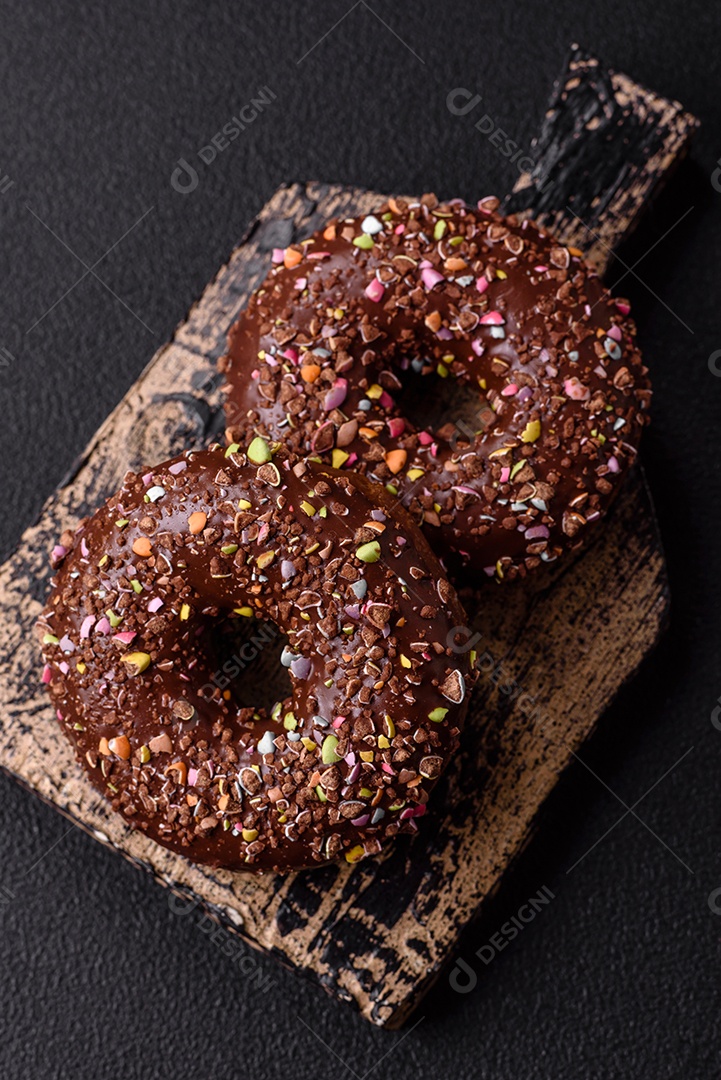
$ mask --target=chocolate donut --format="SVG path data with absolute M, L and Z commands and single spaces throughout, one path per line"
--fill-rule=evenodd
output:
M 376 852 L 396 833 L 414 831 L 436 781 L 457 745 L 466 708 L 465 686 L 474 658 L 457 640 L 464 613 L 428 544 L 396 499 L 361 476 L 346 475 L 313 462 L 293 461 L 258 437 L 246 449 L 213 447 L 169 460 L 144 476 L 128 473 L 121 491 L 54 550 L 59 569 L 39 625 L 48 687 L 60 722 L 90 779 L 132 826 L 194 861 L 233 869 L 289 871 L 345 856 L 349 863 Z M 242 702 L 243 686 L 221 678 L 211 632 L 229 618 L 256 618 L 275 624 L 289 640 L 282 657 L 289 668 L 293 694 L 268 713 Z
M 433 194 L 414 202 L 393 198 L 362 219 L 336 220 L 307 240 L 273 253 L 274 267 L 230 331 L 228 352 L 222 363 L 228 383 L 226 409 L 229 438 L 245 440 L 255 435 L 283 441 L 291 450 L 373 478 L 402 499 L 439 555 L 451 555 L 499 579 L 516 577 L 578 545 L 608 507 L 636 453 L 650 398 L 649 382 L 636 345 L 636 331 L 626 301 L 612 298 L 578 250 L 562 245 L 531 221 L 499 216 L 497 198 L 482 199 L 476 211 L 457 201 L 441 205 Z M 449 420 L 434 431 L 423 430 L 403 408 L 418 376 L 452 379 L 479 395 L 470 423 L 452 407 Z M 426 393 L 434 395 L 439 385 L 428 379 Z

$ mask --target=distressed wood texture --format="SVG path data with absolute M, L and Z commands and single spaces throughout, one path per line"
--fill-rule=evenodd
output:
M 311 976 L 330 993 L 353 1004 L 375 1025 L 400 1026 L 451 955 L 459 935 L 529 838 L 540 807 L 578 746 L 587 738 L 610 701 L 656 643 L 667 615 L 668 593 L 663 556 L 649 496 L 639 469 L 630 477 L 597 541 L 575 559 L 540 573 L 525 585 L 503 588 L 490 583 L 464 597 L 481 656 L 481 679 L 474 696 L 462 750 L 436 791 L 417 838 L 403 838 L 381 858 L 283 877 L 239 875 L 195 866 L 126 828 L 84 778 L 59 730 L 39 679 L 39 659 L 32 628 L 49 586 L 48 553 L 60 531 L 91 511 L 118 487 L 124 473 L 209 440 L 222 430 L 221 393 L 215 362 L 223 351 L 227 328 L 268 269 L 270 250 L 309 234 L 331 216 L 363 213 L 377 205 L 378 195 L 320 184 L 280 188 L 212 284 L 96 435 L 0 572 L 2 643 L 0 659 L 0 766 L 87 831 L 181 895 L 192 895 L 217 918 L 256 947 Z M 270 645 L 246 675 L 259 685 L 274 678 L 280 646 Z M 605 233 L 611 247 L 620 235 L 619 226 Z
M 570 51 L 565 72 L 555 85 L 539 135 L 533 141 L 530 154 L 535 166 L 521 175 L 503 208 L 510 213 L 531 210 L 534 218 L 547 226 L 565 243 L 583 249 L 588 259 L 603 273 L 610 262 L 614 248 L 634 230 L 649 199 L 665 184 L 686 153 L 699 121 L 681 105 L 635 83 L 628 75 L 604 67 L 597 59 L 575 44 Z

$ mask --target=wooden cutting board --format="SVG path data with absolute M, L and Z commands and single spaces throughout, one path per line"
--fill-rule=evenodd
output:
M 383 858 L 288 876 L 253 877 L 194 866 L 127 828 L 89 784 L 60 733 L 39 678 L 40 666 L 32 626 L 42 607 L 50 576 L 48 554 L 59 533 L 92 510 L 119 486 L 124 473 L 206 442 L 223 429 L 217 360 L 223 351 L 227 329 L 267 271 L 270 251 L 308 235 L 332 216 L 365 214 L 378 205 L 379 195 L 313 182 L 282 187 L 261 212 L 243 242 L 98 432 L 0 572 L 0 766 L 92 835 L 181 895 L 191 897 L 257 948 L 310 975 L 332 995 L 352 1003 L 375 1025 L 400 1026 L 452 955 L 455 942 L 530 836 L 540 808 L 573 754 L 593 730 L 604 710 L 658 640 L 668 611 L 668 590 L 663 555 L 650 498 L 639 468 L 631 475 L 597 541 L 580 555 L 517 585 L 503 588 L 490 583 L 464 597 L 480 653 L 481 679 L 473 699 L 462 751 L 437 789 L 417 837 L 400 839 Z M 555 91 L 534 153 L 538 164 L 556 169 L 556 203 L 525 174 L 512 198 L 515 209 L 530 207 L 602 266 L 651 193 L 683 151 L 696 122 L 677 105 L 653 95 L 575 50 Z M 577 128 L 594 142 L 622 137 L 624 123 L 631 135 L 625 168 L 601 171 L 589 189 L 588 168 L 596 153 L 578 154 Z M 273 680 L 281 645 L 266 648 L 246 676 L 259 685 Z M 578 217 L 590 225 L 594 235 L 579 228 Z

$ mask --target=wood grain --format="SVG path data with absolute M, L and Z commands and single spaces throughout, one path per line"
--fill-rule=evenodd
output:
M 628 75 L 609 68 L 576 44 L 571 49 L 564 72 L 555 85 L 539 135 L 533 140 L 530 156 L 535 163 L 532 169 L 522 174 L 504 205 L 506 212 L 529 212 L 568 245 L 579 247 L 602 274 L 606 270 L 619 243 L 632 233 L 650 200 L 663 188 L 686 153 L 700 122 L 678 102 L 666 98 L 634 82 Z
M 313 183 L 281 188 L 263 210 L 246 237 L 177 330 L 95 436 L 0 573 L 1 644 L 0 655 L 0 766 L 91 834 L 179 894 L 191 896 L 253 946 L 306 973 L 337 998 L 352 1003 L 373 1023 L 395 1028 L 404 1021 L 451 956 L 456 940 L 530 836 L 539 808 L 616 693 L 657 642 L 668 611 L 668 591 L 663 556 L 649 496 L 639 469 L 631 475 L 598 539 L 575 559 L 544 570 L 522 587 L 468 589 L 465 599 L 480 655 L 481 679 L 473 699 L 462 751 L 435 792 L 417 837 L 401 839 L 384 857 L 352 866 L 335 866 L 286 877 L 253 877 L 194 866 L 128 829 L 87 782 L 59 731 L 39 679 L 39 658 L 32 629 L 49 586 L 48 553 L 60 532 L 94 509 L 120 485 L 123 474 L 209 440 L 223 429 L 220 382 L 215 363 L 224 350 L 227 328 L 267 272 L 270 250 L 310 234 L 331 216 L 365 213 L 377 205 L 378 195 Z M 252 684 L 273 683 L 280 643 L 268 646 L 245 675 Z M 630 217 L 625 210 L 605 235 L 613 247 Z

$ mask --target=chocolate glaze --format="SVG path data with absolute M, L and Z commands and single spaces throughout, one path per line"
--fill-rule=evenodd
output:
M 456 747 L 466 708 L 464 685 L 473 663 L 462 644 L 463 611 L 435 556 L 396 499 L 359 476 L 349 477 L 323 466 L 286 458 L 281 450 L 256 440 L 248 451 L 215 447 L 167 461 L 144 476 L 129 473 L 120 492 L 69 537 L 39 629 L 46 666 L 44 675 L 60 722 L 91 780 L 129 824 L 194 861 L 235 869 L 288 871 L 344 856 L 351 862 L 378 851 L 396 833 L 414 830 L 437 778 Z M 288 638 L 292 695 L 271 713 L 239 706 L 235 688 L 218 679 L 208 628 L 216 620 L 254 615 L 276 624 Z
M 439 554 L 454 556 L 498 579 L 516 577 L 580 544 L 609 505 L 635 455 L 651 394 L 626 301 L 613 299 L 579 252 L 561 245 L 532 222 L 496 214 L 497 198 L 482 199 L 476 211 L 457 201 L 443 205 L 428 194 L 415 203 L 393 198 L 364 219 L 336 220 L 308 240 L 275 254 L 276 265 L 230 331 L 228 352 L 223 362 L 228 384 L 226 410 L 229 438 L 247 441 L 254 433 L 282 441 L 292 451 L 363 473 L 398 493 Z M 404 412 L 403 387 L 424 375 L 433 394 L 433 377 L 453 378 L 480 391 L 479 411 L 471 425 L 454 415 L 435 432 L 422 432 Z

